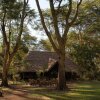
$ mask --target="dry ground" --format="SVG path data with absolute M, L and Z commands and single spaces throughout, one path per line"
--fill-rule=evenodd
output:
M 26 85 L 21 85 L 19 86 L 12 86 L 9 88 L 3 88 L 3 97 L 0 97 L 0 100 L 50 100 L 50 98 L 45 96 L 31 96 L 29 95 L 33 93 L 33 92 L 27 89 L 32 88 L 34 87 Z

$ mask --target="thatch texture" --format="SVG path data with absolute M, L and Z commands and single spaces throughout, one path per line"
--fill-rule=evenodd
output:
M 35 69 L 36 70 L 44 70 L 44 68 L 48 68 L 47 69 L 51 68 L 54 63 L 58 61 L 58 55 L 54 52 L 39 51 L 30 51 L 27 55 L 25 60 L 30 64 L 31 68 L 31 70 Z M 77 67 L 75 63 L 73 63 L 73 61 L 66 57 L 65 63 L 66 67 L 66 71 L 76 71 Z

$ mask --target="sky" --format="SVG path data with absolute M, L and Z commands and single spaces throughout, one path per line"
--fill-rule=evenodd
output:
M 29 28 L 32 36 L 36 36 L 38 40 L 47 38 L 47 37 L 38 31 L 32 30 L 34 29 Z M 39 0 L 39 2 L 42 10 L 43 9 L 49 8 L 49 3 L 45 0 Z M 37 11 L 38 11 L 37 8 L 35 0 L 29 0 L 29 4 L 31 8 L 36 10 Z
M 39 0 L 39 1 L 41 8 L 45 9 L 49 7 L 49 5 L 47 1 L 48 0 Z M 37 10 L 37 6 L 36 5 L 35 0 L 29 0 L 29 3 L 31 7 L 32 8 Z

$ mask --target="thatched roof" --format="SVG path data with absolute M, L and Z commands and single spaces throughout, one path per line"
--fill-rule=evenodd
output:
M 35 69 L 39 70 L 43 70 L 45 68 L 51 67 L 52 63 L 56 62 L 58 59 L 58 55 L 54 52 L 40 51 L 30 51 L 27 55 L 25 60 L 30 63 L 31 67 L 31 68 L 37 70 Z M 66 58 L 65 63 L 66 66 L 66 70 L 76 70 L 76 65 L 75 62 L 74 64 L 72 60 L 67 57 Z
M 30 67 L 26 68 L 20 71 L 21 72 L 34 72 L 38 71 L 33 68 L 35 67 Z

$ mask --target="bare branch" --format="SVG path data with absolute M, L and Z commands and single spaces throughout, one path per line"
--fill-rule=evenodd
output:
M 66 18 L 66 27 L 64 32 L 63 39 L 66 39 L 68 31 L 71 25 L 73 25 L 73 24 L 75 21 L 78 15 L 78 13 L 79 7 L 82 2 L 82 0 L 80 0 L 80 1 L 77 5 L 77 7 L 75 15 L 73 19 L 69 24 L 68 21 L 68 20 L 72 10 L 72 0 L 69 0 L 69 8 Z
M 66 25 L 63 36 L 62 35 L 63 40 L 66 40 L 67 35 L 69 28 L 68 20 L 69 20 L 70 15 L 72 11 L 72 0 L 69 0 L 69 7 L 68 11 L 66 15 Z
M 53 21 L 55 32 L 57 39 L 58 43 L 61 44 L 62 43 L 61 36 L 59 32 L 58 24 L 57 15 L 57 14 L 54 7 L 53 0 L 50 0 L 49 3 L 50 3 L 50 7 L 52 15 Z
M 61 6 L 62 0 L 60 0 L 59 3 L 57 11 L 59 12 Z
M 73 19 L 69 24 L 70 26 L 73 25 L 73 24 L 77 18 L 79 9 L 79 7 L 82 2 L 82 0 L 79 1 L 81 2 L 77 3 L 77 7 L 75 15 Z
M 66 15 L 66 26 L 68 24 L 68 20 L 70 15 L 72 11 L 72 0 L 69 0 L 69 7 L 68 11 Z
M 5 27 L 5 22 L 6 10 L 5 10 L 2 21 L 1 27 L 2 31 L 2 35 L 4 39 L 4 42 L 7 44 L 8 43 L 6 34 Z
M 42 24 L 46 34 L 48 37 L 54 49 L 57 51 L 57 47 L 54 42 L 49 31 L 48 30 L 45 24 L 43 15 L 40 7 L 39 2 L 38 0 L 35 0 L 36 2 L 37 7 L 40 15 Z
M 11 55 L 11 56 L 15 56 L 14 55 L 17 51 L 20 43 L 21 37 L 23 31 L 23 27 L 25 16 L 25 12 L 28 1 L 28 0 L 27 1 L 26 3 L 26 0 L 24 0 L 24 4 L 23 7 L 21 20 L 19 33 L 16 41 L 16 44 Z

